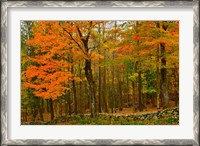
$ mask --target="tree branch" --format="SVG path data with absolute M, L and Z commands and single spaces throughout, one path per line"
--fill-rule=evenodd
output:
M 66 31 L 74 42 L 78 45 L 78 46 L 82 51 L 82 48 L 80 44 L 75 40 L 70 32 Z
M 82 40 L 82 34 L 78 26 L 76 26 L 78 33 Z
M 66 32 L 68 33 L 70 37 L 78 46 L 82 51 L 82 48 L 80 44 L 74 39 L 71 33 L 67 31 L 64 27 L 63 28 L 59 22 L 60 27 Z
M 88 42 L 90 36 L 92 24 L 92 21 L 90 21 L 90 29 L 88 33 L 86 38 L 86 42 Z

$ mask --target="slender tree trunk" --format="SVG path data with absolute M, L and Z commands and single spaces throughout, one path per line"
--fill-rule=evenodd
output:
M 127 102 L 129 105 L 129 97 L 130 99 L 129 94 L 129 86 L 128 73 L 126 71 L 126 89 L 127 93 L 126 91 L 127 95 Z
M 167 73 L 166 64 L 165 49 L 165 43 L 160 43 L 161 57 L 161 67 L 162 65 L 161 72 L 161 90 L 163 97 L 163 108 L 167 108 L 169 104 L 168 88 L 167 87 L 167 77 L 166 79 Z M 168 27 L 168 26 L 161 22 L 159 22 L 158 24 L 157 22 L 157 27 L 161 28 L 160 29 L 160 34 L 163 30 L 166 31 Z
M 95 61 L 93 61 L 93 73 L 94 71 L 93 80 L 94 92 L 95 96 L 94 101 L 94 113 L 97 113 L 97 106 L 98 108 L 97 104 L 96 93 L 96 82 L 95 84 L 96 79 L 95 72 L 96 72 Z
M 122 83 L 120 79 L 119 80 L 118 84 L 119 82 L 118 86 L 119 84 L 119 91 L 120 101 L 120 105 L 119 110 L 122 111 L 123 110 L 122 103 L 122 98 L 123 100 L 122 96 L 123 98 L 122 93 L 122 86 L 121 85 Z
M 174 73 L 174 80 L 175 84 L 174 82 L 175 94 L 175 103 L 176 101 L 175 105 L 178 106 L 179 102 L 179 83 L 178 74 L 178 70 L 174 64 L 173 75 Z
M 51 119 L 52 121 L 54 118 L 54 113 L 53 102 L 51 98 L 50 98 L 49 102 L 50 100 L 50 107 Z
M 83 98 L 80 98 L 84 96 L 82 92 L 82 81 L 80 81 L 79 86 L 79 104 L 80 106 L 81 100 Z M 81 66 L 81 62 L 79 65 L 79 75 L 82 80 Z M 82 105 L 81 107 L 83 107 Z M 82 108 L 81 110 L 83 110 Z
M 91 108 L 90 103 L 91 105 L 90 100 L 91 100 L 90 95 L 90 91 L 88 89 L 88 83 L 85 83 L 85 91 L 87 99 L 87 107 L 85 108 L 90 109 Z
M 46 109 L 49 114 L 50 112 L 49 99 L 46 99 Z
M 67 102 L 68 104 L 68 98 L 66 93 L 65 98 L 64 106 L 65 108 L 64 107 L 65 112 L 65 116 L 67 116 L 68 112 L 68 107 Z
M 70 95 L 71 97 L 70 90 L 67 91 L 68 101 L 68 112 L 71 117 L 71 100 Z M 68 86 L 69 88 L 69 85 Z
M 77 113 L 77 101 L 76 88 L 75 80 L 73 78 L 72 83 L 73 89 L 74 103 L 74 112 L 76 116 Z M 74 70 L 74 66 L 72 64 L 71 70 L 72 74 L 75 74 Z
M 142 94 L 144 95 L 144 104 L 146 111 L 147 109 L 147 93 Z
M 112 69 L 112 92 L 111 99 L 112 97 L 111 102 L 111 112 L 113 113 L 114 112 L 113 107 L 114 109 L 114 100 L 115 96 L 114 98 L 115 93 L 114 80 L 114 69 L 115 71 L 114 66 L 113 64 Z M 113 60 L 114 58 L 114 52 L 113 54 Z
M 159 54 L 160 50 L 159 52 L 160 49 L 158 45 L 157 52 L 157 56 L 156 71 L 156 83 L 157 93 L 156 91 L 157 95 L 157 109 L 160 109 L 160 78 L 159 75 L 160 77 L 159 68 L 159 62 L 160 64 L 159 60 L 159 56 L 160 52 Z
M 44 121 L 43 114 L 43 103 L 42 105 L 43 99 L 39 99 L 39 106 L 40 120 L 43 121 Z
M 62 102 L 60 100 L 59 105 L 59 114 L 61 118 L 62 116 Z
M 141 91 L 142 87 L 141 76 L 141 71 L 139 71 L 138 74 L 138 90 L 139 104 L 139 111 L 142 111 L 143 107 L 142 109 L 142 96 Z
M 38 104 L 38 100 L 37 97 L 33 96 L 34 99 L 32 100 L 34 101 L 33 104 L 32 112 L 33 116 L 33 121 L 35 121 L 37 116 L 37 108 L 36 108 Z
M 163 100 L 162 89 L 162 85 L 161 76 L 161 72 L 160 74 L 160 82 L 159 86 L 160 94 L 160 106 L 164 107 L 163 106 Z M 161 70 L 161 69 L 160 68 L 160 70 Z
M 107 93 L 107 89 L 106 76 L 106 68 L 104 65 L 103 72 L 104 72 L 103 75 L 103 86 L 104 84 L 103 89 L 103 96 L 102 94 L 104 103 L 105 111 L 106 112 L 108 112 L 108 106 Z
M 44 107 L 44 99 L 41 99 L 42 112 L 44 113 L 45 112 Z
M 121 85 L 122 83 L 120 77 L 120 68 L 118 67 L 117 77 L 118 81 L 118 85 L 119 97 L 119 110 L 122 111 L 123 110 L 122 105 L 122 89 Z
M 135 110 L 135 98 L 136 100 L 135 95 L 136 95 L 135 90 L 135 84 L 133 80 L 132 82 L 132 94 L 133 100 L 132 98 L 133 108 L 133 113 Z
M 161 60 L 162 66 L 161 71 L 161 75 L 162 91 L 164 102 L 163 100 L 164 104 L 163 102 L 163 108 L 167 108 L 169 104 L 169 99 L 167 85 L 167 77 L 166 79 L 167 74 L 166 63 L 166 59 L 164 55 L 165 55 L 165 44 L 163 43 L 160 44 L 161 50 L 161 54 L 162 58 Z
M 102 98 L 101 100 L 102 93 L 101 95 L 102 89 L 102 84 L 101 79 L 102 81 L 101 73 L 102 75 L 102 69 L 100 65 L 101 65 L 101 59 L 99 56 L 99 70 L 98 75 L 99 79 L 99 83 L 98 94 L 99 92 L 98 97 L 98 102 L 99 100 L 98 104 L 99 102 L 98 106 L 99 112 L 100 114 L 102 112 L 102 108 L 101 110 L 102 107 L 101 108 L 102 105 L 102 100 L 101 102 Z M 99 49 L 101 45 L 101 40 L 99 37 L 98 44 L 98 53 L 101 54 L 101 51 Z M 98 25 L 98 33 L 101 34 L 101 30 L 100 23 Z
M 58 99 L 55 100 L 55 106 L 56 104 L 55 108 L 56 106 L 56 117 L 61 117 L 62 115 L 62 104 L 60 100 Z
M 101 110 L 101 93 L 102 91 L 101 86 L 102 88 L 101 83 L 102 85 L 101 80 L 102 80 L 101 77 L 101 67 L 99 66 L 99 97 L 98 95 L 99 99 L 99 103 L 98 107 L 99 109 L 99 113 L 103 112 Z M 100 64 L 100 58 L 99 60 L 99 64 Z

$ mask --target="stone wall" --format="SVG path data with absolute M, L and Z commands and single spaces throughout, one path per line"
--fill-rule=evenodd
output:
M 127 114 L 129 115 L 123 114 L 119 115 L 103 114 L 98 114 L 97 117 L 100 117 L 106 119 L 110 118 L 114 118 L 114 120 L 118 120 L 119 118 L 123 118 L 129 120 L 135 120 L 133 121 L 140 120 L 150 120 L 154 119 L 155 120 L 167 117 L 179 117 L 179 108 L 177 107 L 173 107 L 175 108 L 170 108 L 163 110 L 155 112 L 148 113 L 144 114 Z
M 175 118 L 179 118 L 179 108 L 177 107 L 173 107 L 175 108 L 170 108 L 162 110 L 156 112 L 152 112 L 144 114 L 110 114 L 104 113 L 96 114 L 96 118 L 98 118 L 106 120 L 111 120 L 111 119 L 115 121 L 119 121 L 123 120 L 130 121 L 141 121 L 156 120 L 164 118 L 169 118 L 167 117 Z M 27 122 L 21 124 L 23 125 L 45 125 L 54 124 L 62 122 L 62 123 L 69 120 L 73 120 L 90 119 L 90 114 L 84 114 L 80 115 L 75 115 L 64 117 L 59 117 L 53 120 L 54 121 L 44 122 L 40 121 L 34 122 Z

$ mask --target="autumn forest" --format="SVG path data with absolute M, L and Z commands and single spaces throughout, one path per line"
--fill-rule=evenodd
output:
M 179 21 L 21 21 L 21 124 L 46 125 L 130 125 L 145 125 L 149 124 L 154 125 L 175 125 L 179 124 Z

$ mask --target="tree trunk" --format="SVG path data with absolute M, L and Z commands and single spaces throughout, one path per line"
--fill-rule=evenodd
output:
M 38 105 L 38 101 L 37 97 L 33 96 L 32 98 L 33 98 L 32 113 L 32 120 L 35 121 L 36 119 L 37 114 L 37 110 L 36 106 Z
M 159 65 L 160 61 L 159 63 L 159 58 L 160 50 L 159 52 L 160 49 L 158 45 L 157 52 L 157 56 L 156 71 L 156 83 L 157 93 L 156 91 L 157 95 L 156 93 L 157 97 L 157 109 L 160 109 L 160 100 L 159 102 L 160 98 L 160 79 L 159 75 L 160 77 L 159 69 Z
M 102 91 L 101 86 L 102 88 L 101 83 L 102 85 L 101 80 L 101 67 L 99 65 L 99 97 L 98 95 L 99 101 L 98 107 L 99 109 L 99 113 L 103 112 L 101 110 L 101 91 L 102 93 L 101 89 Z M 100 61 L 99 59 L 99 63 L 100 65 Z
M 59 105 L 59 116 L 62 117 L 62 102 L 60 100 Z
M 142 98 L 141 89 L 142 89 L 141 76 L 141 71 L 139 71 L 138 76 L 138 91 L 139 105 L 139 111 L 142 111 L 143 107 L 142 109 L 142 101 L 141 103 Z
M 68 104 L 68 98 L 66 93 L 65 98 L 65 102 L 64 100 L 65 104 L 64 102 L 65 109 L 64 107 L 65 112 L 65 116 L 67 116 L 68 112 L 68 107 L 67 102 Z
M 71 104 L 70 93 L 70 89 L 69 91 L 68 89 L 67 94 L 68 98 L 67 96 L 68 102 L 68 112 L 71 117 Z M 69 89 L 69 84 L 68 87 Z
M 85 98 L 82 96 L 84 96 L 82 92 L 82 81 L 80 81 L 79 86 L 79 104 L 81 103 L 81 99 L 83 98 L 80 98 L 81 97 Z M 81 66 L 81 62 L 79 65 L 79 73 L 80 79 L 82 79 Z M 82 111 L 84 109 L 79 109 Z M 82 105 L 81 107 L 83 107 Z
M 112 97 L 111 102 L 111 112 L 113 113 L 114 112 L 113 107 L 114 109 L 114 100 L 115 96 L 114 98 L 115 93 L 114 80 L 114 69 L 115 71 L 114 66 L 113 64 L 112 71 L 112 92 L 111 99 Z M 113 60 L 114 58 L 114 52 L 113 54 Z
M 132 96 L 133 100 L 132 98 L 133 108 L 133 113 L 135 110 L 135 94 L 136 96 L 135 89 L 135 84 L 133 80 L 132 82 Z
M 40 120 L 43 121 L 44 121 L 43 114 L 43 99 L 40 99 L 39 102 L 39 106 Z
M 103 86 L 104 84 L 103 88 L 103 92 L 102 97 L 103 95 L 103 100 L 104 104 L 105 112 L 108 112 L 108 106 L 107 93 L 107 89 L 106 76 L 106 68 L 104 65 L 103 72 L 104 72 L 103 77 Z
M 96 79 L 95 76 L 96 78 L 95 73 L 95 61 L 93 61 L 93 70 L 94 74 L 93 79 L 93 83 L 95 96 L 94 101 L 94 113 L 98 112 L 97 111 L 97 107 L 98 107 L 97 103 L 96 94 L 96 82 L 95 84 Z
M 53 102 L 51 98 L 50 99 L 50 107 L 51 119 L 52 121 L 54 119 L 54 115 Z
M 129 86 L 128 73 L 126 71 L 126 88 L 127 94 L 126 92 L 127 96 L 127 103 L 129 103 L 129 97 L 130 99 L 129 94 Z
M 53 103 L 54 109 L 54 113 L 55 117 L 58 117 L 59 113 L 59 109 L 58 100 L 57 98 Z
M 49 114 L 50 112 L 49 99 L 46 99 L 46 104 L 47 102 L 46 106 L 46 109 Z
M 165 44 L 163 43 L 160 44 L 161 50 L 161 54 L 162 58 L 161 61 L 162 65 L 161 72 L 161 80 L 162 86 L 160 87 L 162 87 L 163 101 L 164 99 L 163 104 L 163 108 L 167 108 L 169 104 L 169 99 L 167 85 L 167 77 L 166 79 L 167 74 L 166 63 L 166 59 L 164 55 L 165 55 Z
M 95 102 L 94 104 L 95 98 L 95 93 L 94 84 L 92 72 L 91 65 L 91 60 L 86 59 L 85 62 L 85 69 L 84 67 L 85 71 L 85 74 L 89 85 L 89 89 L 91 102 L 91 117 L 93 118 L 95 115 Z
M 73 78 L 72 83 L 73 88 L 74 102 L 74 112 L 76 116 L 77 113 L 77 101 L 76 88 L 75 81 Z M 71 70 L 72 74 L 76 74 L 74 72 L 74 67 L 73 64 Z
M 102 111 L 101 107 L 102 109 L 101 105 L 102 107 L 101 103 L 102 105 L 101 101 L 102 103 L 101 99 L 102 100 L 101 98 L 102 94 L 101 96 L 102 88 L 102 81 L 101 83 L 102 76 L 101 78 L 102 69 L 100 65 L 101 63 L 101 59 L 99 56 L 99 71 L 98 75 L 99 79 L 99 86 L 98 90 L 99 88 L 98 93 L 99 91 L 98 98 L 99 103 L 98 101 L 99 104 L 98 105 L 99 113 L 103 112 Z M 98 53 L 101 54 L 101 51 L 99 49 L 101 45 L 101 40 L 99 37 L 98 44 Z M 100 23 L 98 25 L 98 33 L 101 34 L 101 30 Z
M 122 82 L 121 84 L 120 73 L 120 69 L 118 66 L 118 70 L 119 69 L 117 73 L 118 75 L 117 74 L 118 78 L 117 76 L 118 81 L 118 85 L 119 95 L 119 110 L 122 111 L 123 110 L 122 105 L 122 87 L 121 86 Z
M 177 81 L 178 79 L 177 71 L 176 67 L 173 69 L 174 73 L 174 79 L 175 83 L 173 84 L 175 84 L 174 89 L 175 87 L 175 103 L 176 101 L 175 105 L 178 106 L 179 104 L 179 81 Z

